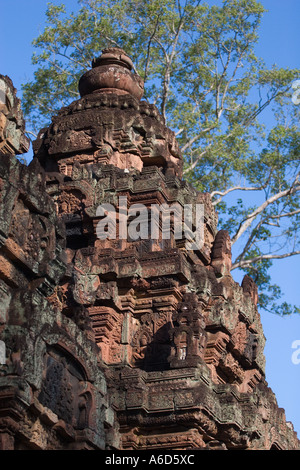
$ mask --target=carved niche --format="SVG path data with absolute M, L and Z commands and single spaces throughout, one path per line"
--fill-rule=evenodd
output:
M 73 189 L 73 190 L 66 191 L 62 191 L 57 200 L 60 214 L 74 214 L 81 213 L 83 208 L 83 197 L 82 193 L 78 190 Z
M 206 342 L 205 322 L 201 311 L 201 307 L 196 296 L 193 294 L 186 294 L 183 300 L 179 305 L 178 311 L 173 316 L 173 327 L 170 333 L 172 344 L 172 350 L 169 358 L 170 364 L 172 368 L 181 367 L 190 367 L 194 366 L 203 359 L 203 355 Z
M 41 404 L 49 409 L 57 415 L 59 419 L 72 426 L 76 429 L 83 429 L 89 426 L 89 422 L 92 400 L 92 394 L 88 387 L 84 370 L 75 358 L 59 347 L 49 347 L 44 358 L 44 365 L 43 378 L 41 390 L 38 398 Z
M 168 358 L 170 354 L 171 348 L 170 338 L 169 334 L 171 326 L 171 313 L 170 309 L 165 310 L 159 309 L 156 311 L 150 311 L 141 315 L 135 319 L 135 330 L 131 344 L 132 348 L 132 361 L 134 366 L 147 370 L 163 370 L 169 368 Z

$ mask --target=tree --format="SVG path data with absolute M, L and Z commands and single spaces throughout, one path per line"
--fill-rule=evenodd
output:
M 272 285 L 269 270 L 273 260 L 300 254 L 298 237 L 300 225 L 299 182 L 299 107 L 295 98 L 295 80 L 300 76 L 300 70 L 283 69 L 273 66 L 270 70 L 255 54 L 259 25 L 265 11 L 260 2 L 253 0 L 232 0 L 216 1 L 217 5 L 209 6 L 200 0 L 80 0 L 78 11 L 68 15 L 64 6 L 48 5 L 45 31 L 33 42 L 40 53 L 33 56 L 33 62 L 37 67 L 33 81 L 23 85 L 23 103 L 25 114 L 33 129 L 44 126 L 59 109 L 79 97 L 77 86 L 79 78 L 85 70 L 90 69 L 92 59 L 100 54 L 102 49 L 109 46 L 121 46 L 132 58 L 137 71 L 145 81 L 145 99 L 156 104 L 167 123 L 176 133 L 185 160 L 184 175 L 199 190 L 209 192 L 220 218 L 220 225 L 228 230 L 231 236 L 234 256 L 232 270 L 240 269 L 253 277 L 260 290 L 260 307 L 282 314 L 299 311 L 298 307 L 279 303 L 281 292 L 278 286 Z

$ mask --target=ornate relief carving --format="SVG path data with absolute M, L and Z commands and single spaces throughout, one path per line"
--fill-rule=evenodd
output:
M 85 377 L 81 369 L 73 358 L 56 349 L 51 348 L 46 354 L 44 362 L 45 366 L 42 387 L 39 397 L 40 403 L 52 411 L 61 419 L 66 423 L 73 425 L 76 428 L 82 429 L 88 426 L 90 406 L 90 400 L 89 393 L 84 392 Z
M 299 448 L 299 442 L 264 379 L 263 335 L 257 305 L 257 288 L 251 279 L 245 277 L 240 287 L 230 275 L 231 261 L 230 237 L 225 230 L 217 231 L 217 217 L 209 193 L 199 193 L 182 179 L 182 158 L 173 132 L 167 129 L 156 108 L 136 96 L 138 79 L 131 76 L 125 52 L 115 49 L 105 52 L 105 60 L 114 60 L 112 69 L 99 58 L 83 80 L 82 97 L 61 110 L 48 128 L 41 131 L 34 146 L 35 157 L 28 168 L 5 154 L 0 160 L 0 195 L 2 202 L 0 215 L 0 332 L 6 347 L 6 363 L 0 367 L 0 446 L 20 448 L 127 449 L 239 449 L 280 447 Z M 154 240 L 112 239 L 100 240 L 97 236 L 97 207 L 105 201 L 117 207 L 119 196 L 126 196 L 128 204 L 142 203 L 149 209 L 152 204 L 204 204 L 204 244 L 200 250 L 188 250 L 183 240 L 176 240 L 172 231 L 170 239 L 164 240 L 161 220 L 156 223 L 159 234 Z M 0 149 L 11 150 L 13 145 L 2 146 L 6 122 L 0 108 Z

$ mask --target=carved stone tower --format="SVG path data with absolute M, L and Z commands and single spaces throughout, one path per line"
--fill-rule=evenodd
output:
M 45 448 L 186 449 L 299 449 L 298 438 L 264 379 L 264 337 L 257 307 L 257 287 L 247 275 L 240 286 L 231 277 L 231 245 L 228 233 L 217 228 L 217 218 L 208 194 L 198 192 L 182 178 L 182 157 L 173 132 L 167 128 L 156 107 L 142 100 L 144 83 L 132 70 L 132 62 L 122 49 L 107 48 L 78 82 L 81 98 L 59 112 L 49 127 L 41 130 L 34 144 L 34 159 L 28 168 L 21 167 L 10 157 L 6 162 L 3 187 L 18 188 L 18 196 L 8 198 L 12 219 L 7 225 L 0 254 L 5 261 L 0 264 L 0 287 L 5 293 L 6 316 L 0 326 L 10 353 L 8 364 L 2 366 L 2 378 L 7 386 L 13 383 L 13 370 L 17 370 L 27 394 L 20 418 L 13 420 L 19 436 L 15 443 L 13 427 L 6 429 L 6 441 L 12 447 Z M 191 250 L 187 232 L 178 239 L 176 232 L 186 206 L 202 207 L 202 243 Z M 128 230 L 123 237 L 124 221 L 127 229 L 136 208 L 140 208 L 139 223 L 148 228 L 147 236 L 136 238 Z M 161 216 L 155 219 L 155 237 L 151 236 L 153 208 L 174 208 L 167 237 Z M 110 206 L 116 209 L 110 236 L 100 236 L 98 231 Z M 43 439 L 35 439 L 26 428 L 38 421 Z M 193 214 L 190 230 L 195 234 L 198 227 Z M 17 324 L 25 339 L 18 343 Z M 28 363 L 29 350 L 35 364 Z M 6 398 L 0 396 L 1 411 Z M 27 229 L 20 234 L 20 223 Z

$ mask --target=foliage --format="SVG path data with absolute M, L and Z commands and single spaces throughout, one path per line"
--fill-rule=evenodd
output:
M 281 294 L 279 287 L 272 285 L 269 270 L 274 260 L 300 253 L 298 237 L 300 218 L 299 191 L 299 107 L 292 102 L 293 84 L 300 74 L 300 70 L 281 69 L 274 65 L 270 70 L 255 54 L 255 46 L 259 38 L 259 28 L 264 9 L 257 0 L 225 0 L 214 5 L 208 5 L 199 0 L 81 0 L 77 12 L 68 14 L 64 6 L 48 5 L 46 30 L 33 42 L 39 53 L 33 56 L 33 62 L 36 66 L 34 80 L 23 85 L 23 103 L 25 113 L 33 129 L 47 124 L 58 109 L 79 97 L 77 87 L 79 78 L 85 70 L 90 69 L 92 59 L 100 54 L 102 49 L 109 46 L 120 46 L 131 56 L 137 71 L 145 81 L 145 99 L 156 104 L 167 123 L 176 133 L 185 160 L 184 177 L 200 190 L 210 192 L 220 218 L 220 227 L 229 229 L 235 254 L 233 269 L 242 269 L 255 279 L 260 289 L 260 306 L 283 314 L 290 313 L 294 309 L 286 304 L 278 304 Z

